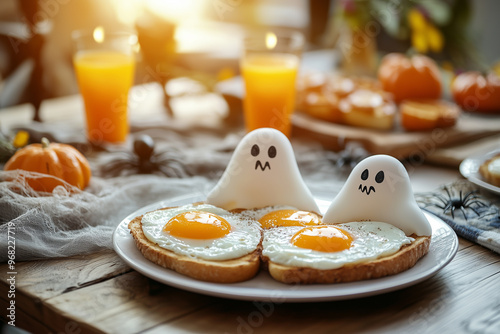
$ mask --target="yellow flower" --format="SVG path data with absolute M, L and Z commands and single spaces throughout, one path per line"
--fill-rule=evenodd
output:
M 436 28 L 432 23 L 427 21 L 423 14 L 417 9 L 414 8 L 409 11 L 407 18 L 410 26 L 412 30 L 411 38 L 412 46 L 420 53 L 426 53 L 430 50 L 437 53 L 442 51 L 444 43 L 444 39 L 441 31 Z
M 13 140 L 13 146 L 17 148 L 25 147 L 28 142 L 29 138 L 29 133 L 26 131 L 21 130 L 17 132 Z
M 422 13 L 417 9 L 414 8 L 409 11 L 408 16 L 407 18 L 411 28 L 414 30 L 421 30 L 425 28 L 426 24 L 426 20 Z
M 427 32 L 427 37 L 429 46 L 432 51 L 437 53 L 443 50 L 444 39 L 442 33 L 433 25 L 429 23 L 426 30 Z
M 412 33 L 412 46 L 420 53 L 427 53 L 428 49 L 428 43 L 427 41 L 425 32 L 422 30 L 414 30 Z

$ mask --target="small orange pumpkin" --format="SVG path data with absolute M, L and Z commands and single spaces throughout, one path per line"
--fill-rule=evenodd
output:
M 454 80 L 452 84 L 452 93 L 456 103 L 465 110 L 471 112 L 496 113 L 500 113 L 500 77 L 494 73 L 482 74 L 480 72 L 470 71 L 459 74 Z
M 384 90 L 393 94 L 394 100 L 398 103 L 406 99 L 439 99 L 441 95 L 442 91 L 440 73 L 437 64 L 429 57 L 422 55 L 416 55 L 409 57 L 400 53 L 392 53 L 383 57 L 378 72 L 378 77 Z
M 89 183 L 91 176 L 91 170 L 88 162 L 84 156 L 77 150 L 73 146 L 59 143 L 50 143 L 46 138 L 42 138 L 41 144 L 31 144 L 17 151 L 6 163 L 4 170 L 17 170 L 17 169 L 51 175 L 58 178 L 48 177 L 27 178 L 26 181 L 34 190 L 39 191 L 52 192 L 55 187 L 64 184 L 59 178 L 80 189 L 84 189 Z

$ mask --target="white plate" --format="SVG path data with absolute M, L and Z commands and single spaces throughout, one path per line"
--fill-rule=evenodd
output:
M 145 259 L 137 249 L 128 228 L 128 224 L 132 219 L 149 211 L 164 207 L 188 204 L 204 199 L 202 195 L 189 195 L 155 203 L 138 210 L 127 217 L 119 224 L 113 235 L 113 242 L 115 251 L 126 263 L 139 272 L 148 277 L 165 284 L 182 289 L 203 294 L 234 299 L 258 301 L 285 302 L 306 302 L 350 299 L 379 294 L 404 288 L 420 282 L 430 277 L 452 260 L 458 249 L 458 240 L 453 230 L 444 222 L 435 216 L 428 213 L 424 213 L 432 226 L 432 237 L 429 253 L 425 256 L 412 268 L 397 275 L 376 279 L 349 283 L 306 285 L 287 285 L 276 281 L 266 272 L 261 272 L 254 278 L 244 282 L 228 284 L 205 282 L 190 278 L 159 266 Z M 330 201 L 315 198 L 322 212 L 326 211 Z
M 496 150 L 485 154 L 476 155 L 468 158 L 462 161 L 459 169 L 461 174 L 471 182 L 483 188 L 492 192 L 500 195 L 500 187 L 495 186 L 485 181 L 483 177 L 479 171 L 479 166 L 487 160 L 500 153 L 500 150 Z

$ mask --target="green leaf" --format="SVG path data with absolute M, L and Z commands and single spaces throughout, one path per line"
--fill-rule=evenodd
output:
M 452 16 L 452 9 L 447 3 L 443 1 L 438 1 L 424 0 L 422 1 L 417 1 L 416 3 L 424 8 L 425 8 L 431 19 L 436 25 L 441 26 L 447 25 L 449 23 Z
M 401 19 L 400 10 L 392 5 L 391 2 L 387 2 L 382 0 L 375 0 L 371 2 L 371 9 L 370 13 L 373 18 L 379 23 L 390 36 L 396 38 L 400 38 L 401 34 L 400 27 L 400 23 Z

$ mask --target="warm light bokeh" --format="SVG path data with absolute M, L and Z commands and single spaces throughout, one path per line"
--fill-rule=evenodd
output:
M 93 32 L 93 36 L 94 40 L 98 43 L 102 43 L 104 40 L 105 36 L 104 29 L 102 26 L 99 26 L 95 28 Z

